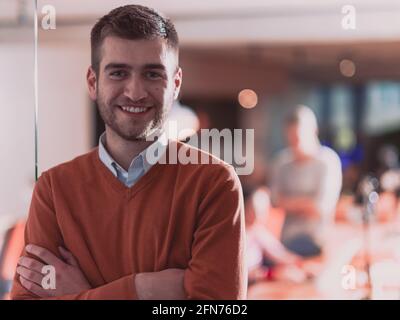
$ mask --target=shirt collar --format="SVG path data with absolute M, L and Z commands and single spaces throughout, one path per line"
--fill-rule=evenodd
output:
M 157 140 L 133 159 L 132 160 L 129 167 L 128 172 L 119 165 L 112 157 L 108 152 L 105 146 L 105 132 L 99 137 L 99 146 L 98 150 L 100 159 L 111 172 L 116 176 L 118 175 L 117 170 L 126 175 L 134 166 L 141 166 L 146 173 L 161 157 L 164 153 L 168 144 L 168 139 L 164 131 L 159 136 Z M 152 161 L 148 161 L 146 154 L 151 145 L 153 151 L 154 149 L 155 151 L 153 155 Z

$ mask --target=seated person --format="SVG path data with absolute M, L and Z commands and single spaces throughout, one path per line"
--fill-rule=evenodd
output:
M 259 280 L 283 278 L 297 282 L 301 282 L 305 280 L 305 273 L 299 267 L 301 264 L 302 258 L 286 249 L 276 237 L 267 228 L 265 222 L 265 218 L 268 214 L 270 208 L 269 201 L 269 194 L 262 189 L 257 192 L 250 194 L 245 194 L 245 218 L 247 242 L 247 263 L 249 275 L 249 285 L 253 284 Z

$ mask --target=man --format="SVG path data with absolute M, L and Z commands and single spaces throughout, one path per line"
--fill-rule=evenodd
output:
M 275 164 L 272 183 L 272 200 L 274 205 L 281 207 L 285 210 L 286 214 L 281 237 L 283 244 L 292 251 L 303 256 L 312 256 L 320 253 L 323 242 L 323 235 L 326 227 L 332 222 L 335 208 L 341 188 L 342 178 L 340 159 L 332 149 L 319 145 L 317 121 L 312 110 L 305 106 L 298 106 L 287 116 L 285 130 L 289 147 L 278 155 Z
M 246 295 L 246 269 L 244 265 L 244 217 L 240 183 L 231 166 L 219 160 L 212 159 L 217 164 L 172 164 L 167 161 L 171 150 L 199 153 L 203 158 L 212 156 L 179 142 L 167 141 L 161 133 L 168 112 L 181 87 L 182 73 L 178 63 L 178 36 L 172 23 L 151 9 L 136 5 L 127 5 L 113 10 L 97 22 L 91 33 L 92 62 L 87 74 L 90 98 L 97 102 L 100 113 L 106 125 L 106 130 L 100 139 L 98 148 L 69 162 L 62 164 L 43 173 L 35 186 L 25 233 L 26 246 L 19 261 L 11 295 L 13 299 L 47 298 L 72 299 L 241 299 Z M 56 274 L 55 290 L 42 286 L 44 276 L 41 272 L 46 265 L 54 266 Z M 150 152 L 158 162 L 149 161 Z M 150 141 L 158 135 L 157 141 Z

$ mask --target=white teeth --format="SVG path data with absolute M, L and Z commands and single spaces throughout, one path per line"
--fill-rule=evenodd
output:
M 135 107 L 121 106 L 121 108 L 125 111 L 127 111 L 133 113 L 139 113 L 143 112 L 147 110 L 147 107 Z

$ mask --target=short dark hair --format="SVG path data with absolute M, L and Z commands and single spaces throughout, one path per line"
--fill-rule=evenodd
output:
M 168 46 L 178 52 L 179 42 L 177 33 L 173 24 L 170 19 L 164 17 L 159 13 L 152 9 L 141 5 L 126 5 L 114 9 L 100 19 L 94 26 L 91 31 L 91 65 L 95 72 L 98 74 L 101 57 L 100 52 L 101 45 L 107 36 L 114 36 L 131 40 L 152 40 L 156 38 L 161 38 L 166 40 Z
M 286 114 L 285 120 L 286 126 L 296 125 L 303 121 L 307 121 L 307 124 L 312 127 L 316 129 L 318 128 L 317 120 L 315 114 L 312 110 L 312 109 L 304 105 L 297 105 L 291 110 Z

